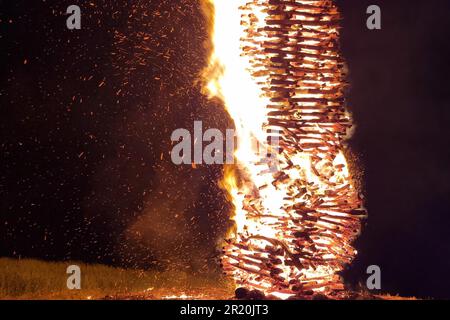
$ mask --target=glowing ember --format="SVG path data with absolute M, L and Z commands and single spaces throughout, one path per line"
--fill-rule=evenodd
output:
M 235 123 L 239 144 L 235 154 L 238 163 L 236 170 L 226 170 L 224 182 L 235 206 L 235 229 L 231 233 L 224 250 L 223 265 L 226 272 L 233 276 L 237 285 L 252 289 L 257 289 L 283 299 L 309 292 L 328 294 L 344 288 L 339 273 L 354 257 L 356 253 L 351 244 L 360 231 L 361 220 L 365 213 L 349 172 L 344 153 L 344 142 L 352 126 L 351 118 L 344 106 L 344 62 L 339 55 L 338 42 L 339 12 L 331 0 L 208 0 L 209 9 L 215 14 L 212 34 L 213 48 L 209 66 L 205 73 L 208 83 L 207 88 L 210 95 L 221 98 Z M 269 149 L 272 155 L 261 154 L 255 146 L 255 141 Z M 270 142 L 279 139 L 279 145 L 275 146 Z M 275 157 L 277 170 L 273 170 Z
M 204 298 L 204 295 L 189 295 L 182 293 L 184 294 L 176 295 L 171 295 L 163 296 L 162 299 L 167 300 L 200 300 Z

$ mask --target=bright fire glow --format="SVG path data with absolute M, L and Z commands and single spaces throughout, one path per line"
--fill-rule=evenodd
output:
M 338 28 L 339 12 L 331 0 L 206 0 L 213 19 L 211 34 L 212 49 L 209 65 L 205 72 L 208 94 L 221 99 L 235 124 L 239 144 L 235 152 L 237 163 L 236 168 L 226 170 L 223 183 L 231 196 L 235 209 L 234 218 L 236 227 L 231 231 L 224 250 L 223 263 L 225 271 L 234 278 L 236 285 L 258 290 L 282 298 L 314 292 L 329 294 L 344 289 L 338 272 L 355 257 L 356 253 L 351 244 L 360 231 L 361 218 L 366 214 L 352 180 L 344 153 L 344 142 L 352 126 L 351 116 L 344 108 L 344 63 L 339 54 L 338 44 L 339 32 Z

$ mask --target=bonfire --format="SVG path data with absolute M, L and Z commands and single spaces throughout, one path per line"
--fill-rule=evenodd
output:
M 241 292 L 257 290 L 267 297 L 286 299 L 320 295 L 331 297 L 346 294 L 340 273 L 354 258 L 357 252 L 351 245 L 360 232 L 362 220 L 366 213 L 346 158 L 350 153 L 345 143 L 352 131 L 352 118 L 345 105 L 346 67 L 339 50 L 339 32 L 340 14 L 334 2 L 329 0 L 208 0 L 205 6 L 212 22 L 211 31 L 212 48 L 208 66 L 204 73 L 208 95 L 221 99 L 235 125 L 238 141 L 235 153 L 236 165 L 226 167 L 223 184 L 227 190 L 234 205 L 233 219 L 236 225 L 229 233 L 223 250 L 222 263 L 225 272 L 230 275 Z

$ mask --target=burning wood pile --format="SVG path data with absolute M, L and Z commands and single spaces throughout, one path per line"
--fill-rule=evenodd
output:
M 345 65 L 339 54 L 339 30 L 340 14 L 332 0 L 238 0 L 210 0 L 214 10 L 213 51 L 208 71 L 209 92 L 223 100 L 236 126 L 239 145 L 236 151 L 237 168 L 226 172 L 225 183 L 234 203 L 236 228 L 232 230 L 225 246 L 222 261 L 224 270 L 233 277 L 237 285 L 283 299 L 316 295 L 333 296 L 344 289 L 339 273 L 357 254 L 351 244 L 359 233 L 362 219 L 366 214 L 350 174 L 344 153 L 344 142 L 352 127 L 351 117 L 344 107 Z M 254 140 L 265 146 L 269 153 L 261 154 L 254 148 Z

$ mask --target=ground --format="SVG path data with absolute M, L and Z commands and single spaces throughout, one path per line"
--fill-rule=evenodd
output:
M 64 299 L 73 300 L 90 300 L 99 299 L 132 300 L 190 299 L 195 300 L 219 300 L 234 299 L 234 287 L 228 279 L 216 274 L 195 276 L 182 271 L 150 271 L 121 269 L 100 265 L 87 264 L 78 262 L 48 262 L 37 260 L 0 258 L 0 300 L 13 299 L 34 299 L 39 300 L 43 299 L 56 300 Z M 81 290 L 69 290 L 66 285 L 68 276 L 66 270 L 69 265 L 78 265 L 82 271 Z M 389 295 L 375 295 L 363 290 L 358 290 L 345 299 L 360 300 L 371 299 L 394 300 L 413 300 L 416 298 L 407 298 Z
M 77 262 L 46 262 L 37 260 L 0 258 L 0 299 L 178 299 L 227 299 L 233 297 L 233 288 L 226 279 L 216 275 L 203 275 L 199 277 L 193 276 L 181 271 L 149 271 L 120 269 L 101 265 L 94 265 Z M 68 276 L 66 270 L 69 265 L 78 265 L 81 270 L 81 290 L 69 290 L 66 285 Z

